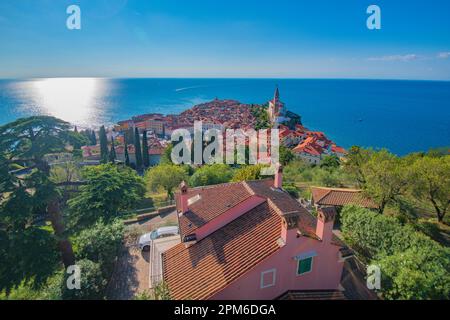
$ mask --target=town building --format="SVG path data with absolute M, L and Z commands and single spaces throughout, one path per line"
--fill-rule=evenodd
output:
M 289 298 L 296 294 L 310 296 L 311 293 L 334 293 L 339 295 L 340 281 L 345 257 L 345 245 L 333 234 L 334 208 L 320 208 L 317 218 L 312 215 L 295 199 L 282 189 L 282 167 L 278 168 L 274 179 L 230 183 L 198 188 L 189 188 L 183 182 L 176 197 L 181 243 L 164 252 L 162 259 L 163 278 L 173 299 L 264 299 Z
M 355 205 L 363 207 L 370 209 L 377 209 L 377 205 L 369 198 L 365 196 L 362 191 L 357 189 L 339 188 L 313 187 L 311 189 L 312 198 L 311 199 L 312 204 L 317 208 L 324 207 L 328 207 L 332 206 L 339 210 L 341 208 L 346 205 Z

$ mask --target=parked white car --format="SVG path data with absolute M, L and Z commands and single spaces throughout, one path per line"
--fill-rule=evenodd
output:
M 141 236 L 138 243 L 139 245 L 140 250 L 144 251 L 148 251 L 150 248 L 152 241 L 158 239 L 171 236 L 179 235 L 179 230 L 178 226 L 169 226 L 167 227 L 163 227 L 156 229 L 149 233 L 147 233 Z

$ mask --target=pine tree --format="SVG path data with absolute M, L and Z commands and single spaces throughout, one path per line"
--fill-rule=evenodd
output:
M 135 128 L 135 140 L 134 144 L 135 148 L 136 166 L 136 168 L 138 171 L 142 169 L 143 162 L 142 155 L 141 147 L 140 142 L 140 137 L 139 133 L 138 128 Z
M 111 139 L 111 147 L 109 155 L 109 160 L 111 163 L 115 163 L 116 158 L 116 154 L 115 149 L 114 140 L 112 136 Z
M 104 126 L 103 125 L 100 129 L 99 134 L 100 144 L 100 148 L 101 162 L 103 163 L 107 163 L 108 161 L 108 151 L 107 140 L 106 131 Z
M 124 156 L 125 158 L 125 165 L 129 167 L 130 165 L 130 163 L 128 151 L 128 146 L 126 142 L 125 144 Z
M 150 165 L 149 153 L 147 137 L 147 131 L 144 130 L 143 135 L 142 145 L 143 161 L 144 167 L 149 167 Z

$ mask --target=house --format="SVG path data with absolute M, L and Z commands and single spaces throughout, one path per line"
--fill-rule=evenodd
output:
M 292 298 L 296 293 L 301 296 L 324 293 L 339 293 L 340 281 L 343 268 L 345 245 L 334 236 L 332 230 L 335 213 L 334 208 L 320 208 L 317 218 L 312 215 L 295 199 L 282 189 L 282 167 L 278 168 L 274 179 L 230 183 L 190 189 L 183 182 L 176 197 L 181 243 L 163 253 L 162 261 L 163 278 L 169 289 L 172 299 L 261 299 Z
M 350 204 L 361 206 L 370 209 L 376 209 L 377 205 L 370 199 L 363 195 L 362 190 L 352 189 L 335 188 L 315 187 L 311 187 L 312 198 L 312 202 L 314 206 L 319 207 L 327 207 L 332 206 L 338 209 L 346 205 L 352 205 Z

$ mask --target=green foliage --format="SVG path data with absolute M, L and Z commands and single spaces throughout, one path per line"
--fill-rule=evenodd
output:
M 105 295 L 104 292 L 107 284 L 107 280 L 103 277 L 101 269 L 100 264 L 91 261 L 86 259 L 77 261 L 77 266 L 81 267 L 80 268 L 81 274 L 81 281 L 80 290 L 69 290 L 67 286 L 63 286 L 62 298 L 66 300 L 103 300 Z M 67 279 L 65 277 L 65 282 Z
M 173 190 L 180 185 L 181 182 L 187 180 L 188 176 L 186 171 L 184 167 L 177 165 L 165 164 L 161 164 L 154 167 L 147 171 L 145 175 L 145 180 L 150 191 L 156 191 L 160 188 L 162 188 L 166 191 L 169 198 L 173 199 Z
M 82 230 L 73 240 L 76 255 L 78 259 L 87 259 L 99 264 L 101 268 L 104 277 L 109 278 L 112 273 L 114 262 L 118 254 L 124 235 L 124 224 L 119 220 L 113 221 L 111 224 L 107 224 L 100 220 L 94 224 L 91 228 Z
M 242 181 L 255 180 L 261 179 L 262 176 L 261 176 L 260 172 L 263 167 L 265 167 L 265 165 L 257 164 L 259 165 L 245 165 L 235 171 L 234 175 L 232 179 L 233 182 L 238 182 Z
M 103 163 L 107 163 L 108 159 L 108 144 L 105 127 L 103 126 L 102 125 L 99 132 L 100 146 L 100 150 L 101 162 Z
M 136 167 L 138 171 L 142 169 L 143 163 L 141 146 L 140 137 L 139 133 L 138 128 L 135 128 L 135 136 L 134 141 L 135 151 L 136 163 Z
M 269 116 L 267 111 L 267 107 L 255 105 L 251 107 L 251 111 L 253 115 L 256 119 L 256 123 L 254 129 L 257 130 L 263 129 L 267 129 L 271 127 Z
M 322 168 L 331 169 L 335 169 L 340 167 L 340 159 L 335 155 L 326 155 L 322 160 L 320 166 Z
M 382 150 L 377 152 L 373 152 L 367 161 L 362 165 L 361 170 L 363 173 L 365 181 L 363 188 L 365 194 L 371 198 L 378 206 L 380 213 L 383 213 L 387 204 L 394 203 L 400 195 L 404 194 L 407 184 L 407 176 L 401 159 L 385 150 Z
M 436 213 L 438 221 L 442 222 L 450 205 L 450 155 L 437 157 L 427 156 L 419 158 L 413 163 L 409 170 L 409 188 L 414 196 L 421 201 L 430 203 L 434 209 Z
M 31 284 L 29 284 L 24 281 L 20 285 L 13 289 L 7 294 L 6 291 L 0 292 L 0 300 L 61 300 L 62 296 L 63 272 L 62 271 L 56 273 L 47 279 L 45 283 L 38 287 Z
M 233 170 L 228 165 L 222 164 L 215 164 L 213 165 L 205 165 L 196 170 L 194 174 L 190 177 L 189 181 L 190 185 L 194 187 L 201 186 L 212 185 L 229 182 L 233 176 Z
M 292 196 L 295 198 L 299 198 L 300 194 L 299 188 L 298 188 L 294 185 L 283 185 L 283 189 L 287 192 Z
M 450 295 L 450 254 L 448 249 L 436 247 L 429 248 L 419 247 L 412 247 L 403 252 L 401 251 L 389 256 L 384 256 L 374 262 L 375 264 L 379 265 L 382 272 L 382 286 L 383 296 L 387 299 L 418 300 L 441 299 L 449 299 Z
M 126 142 L 124 148 L 125 166 L 126 165 L 128 167 L 130 167 L 130 162 L 128 150 L 128 146 Z
M 66 134 L 67 135 L 66 140 L 67 140 L 69 144 L 73 146 L 73 148 L 78 150 L 83 146 L 90 144 L 90 139 L 89 139 L 84 135 L 80 133 L 73 131 L 67 131 Z
M 288 148 L 283 145 L 281 145 L 279 149 L 279 153 L 280 163 L 281 164 L 284 166 L 288 165 L 295 157 L 294 153 Z
M 134 204 L 144 196 L 145 192 L 145 185 L 143 179 L 137 175 L 134 171 L 126 167 L 120 167 L 109 164 L 104 164 L 98 166 L 88 167 L 83 170 L 82 175 L 88 184 L 80 187 L 80 192 L 73 198 L 68 201 L 71 213 L 72 224 L 81 227 L 91 224 L 102 218 L 107 222 L 111 221 L 118 216 L 120 212 L 132 208 Z
M 60 257 L 58 256 L 57 244 L 52 234 L 45 230 L 31 227 L 25 228 L 18 228 L 14 231 L 8 230 L 8 233 L 5 229 L 0 230 L 0 255 L 1 259 L 0 268 L 0 291 L 4 290 L 7 294 L 11 289 L 24 284 L 29 285 L 34 288 L 41 286 L 53 273 L 59 264 Z
M 147 135 L 147 131 L 144 131 L 143 134 L 142 146 L 143 160 L 143 164 L 146 168 L 150 166 L 150 162 L 148 144 Z
M 114 139 L 111 136 L 111 146 L 109 154 L 109 162 L 114 163 L 115 163 L 116 157 L 117 159 L 116 155 Z
M 164 151 L 161 157 L 160 162 L 162 164 L 172 164 L 171 155 L 173 148 L 173 144 L 169 144 L 164 150 Z
M 154 300 L 171 300 L 171 296 L 169 288 L 166 282 L 160 282 L 154 289 L 153 296 Z
M 371 149 L 364 149 L 360 147 L 356 146 L 352 146 L 348 151 L 344 165 L 344 170 L 356 181 L 358 186 L 361 187 L 366 183 L 366 179 L 365 174 L 363 171 L 363 167 L 366 162 L 370 159 L 370 157 L 374 151 Z
M 366 209 L 354 206 L 345 206 L 341 213 L 342 231 L 346 241 L 368 260 L 381 266 L 383 283 L 382 292 L 387 299 L 419 299 L 448 298 L 450 287 L 450 251 L 424 235 L 416 231 L 410 226 L 403 226 L 394 218 L 381 215 Z

